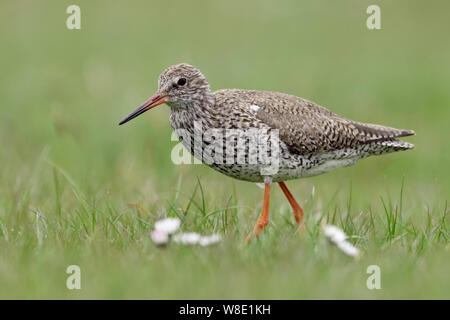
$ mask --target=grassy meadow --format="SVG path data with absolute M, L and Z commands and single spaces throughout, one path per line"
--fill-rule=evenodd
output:
M 1 1 L 0 7 L 0 298 L 49 299 L 360 299 L 450 299 L 450 248 L 449 235 L 450 149 L 450 81 L 449 2 L 344 0 L 338 1 L 107 1 L 19 1 Z M 351 119 L 416 130 L 416 136 L 405 139 L 417 146 L 413 150 L 363 160 L 355 165 L 319 176 L 286 183 L 306 212 L 306 232 L 298 235 L 290 207 L 278 186 L 272 188 L 270 225 L 257 240 L 244 247 L 244 238 L 252 228 L 261 210 L 263 191 L 257 185 L 228 178 L 202 165 L 173 165 L 169 154 L 178 141 L 172 141 L 168 106 L 162 105 L 120 128 L 118 122 L 157 90 L 157 77 L 167 66 L 185 61 L 201 69 L 213 89 L 238 88 L 280 91 L 304 97 Z M 156 248 L 148 236 L 156 220 L 166 217 L 180 217 L 183 231 L 222 234 L 223 242 L 209 247 L 171 245 L 164 249 Z M 328 243 L 321 230 L 321 222 L 340 226 L 361 251 L 360 259 L 353 260 Z M 373 3 L 381 7 L 382 30 L 366 29 L 366 8 Z M 81 290 L 66 289 L 66 267 L 77 264 L 81 269 Z M 81 6 L 81 30 L 66 29 L 67 7 L 72 4 Z M 378 265 L 381 271 L 381 290 L 367 289 L 367 266 Z

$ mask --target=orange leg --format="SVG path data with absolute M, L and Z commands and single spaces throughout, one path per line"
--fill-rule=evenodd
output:
M 252 232 L 246 237 L 245 242 L 247 244 L 252 236 L 258 236 L 264 228 L 268 225 L 269 219 L 269 206 L 270 194 L 271 184 L 269 183 L 265 183 L 265 188 L 263 205 L 262 212 Z
M 279 182 L 279 184 L 282 190 L 289 202 L 293 209 L 294 213 L 294 217 L 296 221 L 298 227 L 300 226 L 303 219 L 304 214 L 303 210 L 294 198 L 288 189 L 284 182 Z M 303 224 L 302 228 L 302 230 L 304 226 Z

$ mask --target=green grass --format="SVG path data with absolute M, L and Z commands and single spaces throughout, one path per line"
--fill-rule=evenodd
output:
M 320 1 L 311 2 L 286 1 L 279 5 L 269 1 L 247 2 L 147 2 L 77 1 L 82 10 L 82 30 L 69 32 L 65 27 L 67 1 L 17 1 L 0 3 L 0 71 L 0 298 L 244 298 L 265 299 L 348 298 L 450 298 L 450 252 L 449 233 L 450 151 L 448 147 L 450 108 L 450 44 L 442 32 L 449 29 L 449 2 L 439 1 L 432 7 L 423 1 L 378 1 L 382 9 L 382 30 L 370 31 L 365 28 L 365 8 L 374 1 Z M 185 61 L 201 68 L 214 89 L 233 87 L 282 91 L 305 97 L 352 119 L 415 130 L 418 135 L 407 139 L 416 145 L 415 150 L 366 159 L 356 165 L 316 177 L 287 183 L 306 213 L 306 231 L 299 236 L 289 205 L 278 187 L 272 188 L 270 224 L 258 240 L 245 247 L 244 240 L 261 211 L 263 191 L 253 184 L 230 179 L 202 165 L 176 166 L 169 160 L 172 146 L 168 107 L 162 106 L 119 128 L 116 123 L 156 90 L 156 78 L 166 66 Z M 155 247 L 148 236 L 156 220 L 168 216 L 181 218 L 183 230 L 209 234 L 215 231 L 223 236 L 221 244 L 209 247 L 189 247 L 173 244 L 163 249 Z M 345 256 L 325 239 L 321 230 L 322 222 L 340 226 L 362 253 L 357 261 Z M 65 269 L 72 264 L 81 266 L 82 290 L 67 290 Z M 380 265 L 382 290 L 367 290 L 367 266 Z

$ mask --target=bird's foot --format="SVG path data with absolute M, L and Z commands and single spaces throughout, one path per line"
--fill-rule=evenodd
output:
M 294 198 L 284 182 L 279 182 L 279 184 L 282 190 L 289 202 L 293 210 L 294 218 L 298 227 L 300 231 L 301 232 L 298 233 L 303 234 L 304 230 L 304 222 L 303 218 L 304 216 L 304 212 L 300 205 L 298 203 Z
M 258 237 L 259 235 L 262 231 L 268 224 L 268 216 L 267 219 L 261 221 L 258 221 L 254 228 L 252 232 L 249 233 L 245 240 L 245 244 L 247 245 L 253 236 Z M 259 219 L 261 220 L 261 218 Z
M 262 212 L 258 220 L 258 221 L 254 227 L 252 232 L 247 236 L 245 240 L 245 244 L 247 245 L 250 240 L 253 236 L 257 237 L 268 224 L 269 222 L 269 206 L 270 192 L 271 186 L 270 181 L 269 183 L 265 183 L 265 189 L 263 205 Z

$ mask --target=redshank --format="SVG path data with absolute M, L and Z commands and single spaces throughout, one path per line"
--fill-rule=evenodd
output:
M 121 125 L 158 105 L 165 103 L 170 107 L 170 123 L 182 143 L 192 154 L 217 171 L 237 179 L 265 184 L 265 188 L 262 212 L 255 226 L 246 239 L 246 243 L 253 235 L 257 237 L 269 222 L 269 200 L 272 181 L 278 183 L 292 208 L 297 226 L 302 228 L 304 212 L 283 181 L 304 177 L 318 175 L 334 169 L 351 165 L 364 157 L 411 149 L 415 146 L 396 138 L 413 135 L 415 131 L 398 129 L 379 125 L 362 123 L 346 119 L 308 100 L 291 95 L 277 92 L 235 89 L 225 89 L 212 92 L 204 75 L 196 68 L 187 64 L 176 64 L 163 71 L 158 80 L 158 89 L 156 93 L 122 121 Z

